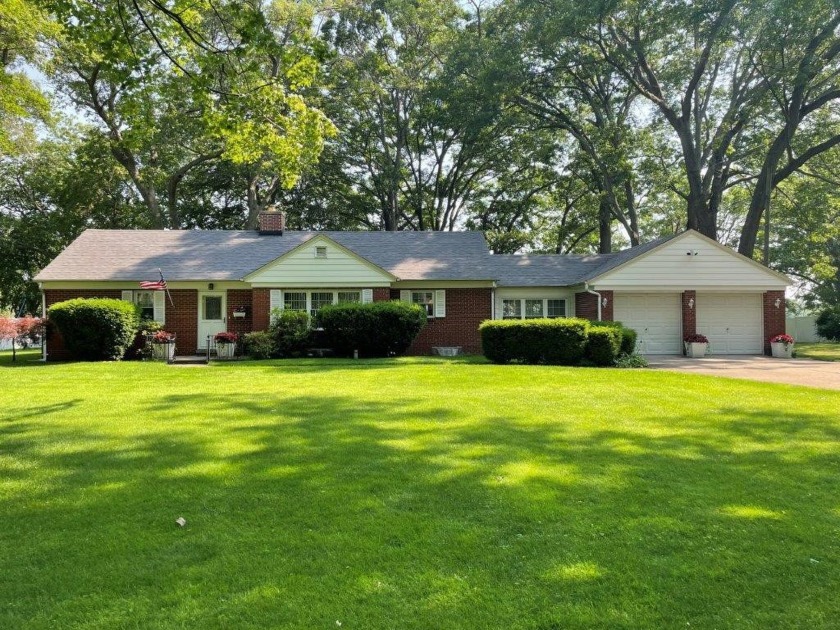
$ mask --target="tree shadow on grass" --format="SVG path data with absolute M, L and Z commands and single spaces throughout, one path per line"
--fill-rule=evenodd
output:
M 38 466 L 35 483 L 0 495 L 0 539 L 4 543 L 3 564 L 20 578 L 1 587 L 3 601 L 18 603 L 0 616 L 8 628 L 29 620 L 46 626 L 67 624 L 220 627 L 334 627 L 337 619 L 347 627 L 674 627 L 820 626 L 837 604 L 838 553 L 833 543 L 840 516 L 836 499 L 838 421 L 828 415 L 780 411 L 775 417 L 741 408 L 722 408 L 713 416 L 641 417 L 635 427 L 584 430 L 572 422 L 533 419 L 488 408 L 480 418 L 463 413 L 455 400 L 437 403 L 409 396 L 395 402 L 323 393 L 317 396 L 172 394 L 150 398 L 131 435 L 121 437 L 57 425 L 49 441 L 68 446 L 56 449 L 22 435 L 6 436 L 4 445 Z M 174 524 L 178 515 L 187 518 L 186 528 Z

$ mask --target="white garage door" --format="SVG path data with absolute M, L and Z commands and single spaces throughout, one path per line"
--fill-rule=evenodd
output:
M 681 299 L 679 293 L 615 293 L 614 298 L 614 319 L 620 321 L 626 326 L 635 330 L 638 335 L 637 351 L 643 354 L 682 354 L 681 315 Z
M 698 293 L 696 302 L 697 318 L 697 332 L 705 335 L 709 338 L 711 354 L 763 354 L 763 319 L 761 294 Z

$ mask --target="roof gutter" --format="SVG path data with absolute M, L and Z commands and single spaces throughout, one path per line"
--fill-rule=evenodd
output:
M 584 281 L 584 287 L 586 292 L 593 295 L 597 296 L 597 321 L 602 321 L 602 298 L 601 294 L 589 288 L 589 283 Z

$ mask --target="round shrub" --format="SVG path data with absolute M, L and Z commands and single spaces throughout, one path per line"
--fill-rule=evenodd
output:
M 309 343 L 311 330 L 309 317 L 307 313 L 302 311 L 273 309 L 272 314 L 272 321 L 270 327 L 270 334 L 273 340 L 274 351 L 282 357 L 288 357 L 298 355 Z
M 274 339 L 271 333 L 267 331 L 257 331 L 244 334 L 243 340 L 245 351 L 248 356 L 255 359 L 267 359 L 272 357 L 275 353 L 275 346 Z
M 55 304 L 48 309 L 48 316 L 50 321 L 62 335 L 66 348 L 73 358 L 85 360 L 120 360 L 133 343 L 139 324 L 139 316 L 137 308 L 129 302 L 117 299 L 99 298 L 88 299 L 78 298 Z
M 479 328 L 481 334 L 483 353 L 490 360 L 497 363 L 505 363 L 516 361 L 532 364 L 543 363 L 547 364 L 570 365 L 578 364 L 584 356 L 589 325 L 588 320 L 573 318 L 502 320 L 489 320 L 482 323 Z
M 625 327 L 620 321 L 594 321 L 590 322 L 590 327 L 613 327 L 621 330 L 621 345 L 619 353 L 622 355 L 630 355 L 634 354 L 637 340 L 637 334 L 635 330 Z
M 614 365 L 620 353 L 622 344 L 622 328 L 610 326 L 591 327 L 588 333 L 586 348 L 586 358 L 594 364 L 598 366 L 610 366 Z
M 822 337 L 831 341 L 840 342 L 840 305 L 826 308 L 819 313 L 816 319 L 816 329 L 818 334 Z
M 357 349 L 362 357 L 383 357 L 404 354 L 426 323 L 427 316 L 423 308 L 418 305 L 397 301 L 365 303 L 364 304 L 352 303 L 327 306 L 319 310 L 319 324 L 323 327 L 325 341 L 338 355 L 351 356 Z

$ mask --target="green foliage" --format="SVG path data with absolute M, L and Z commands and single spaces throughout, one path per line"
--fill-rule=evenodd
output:
M 512 361 L 535 364 L 577 365 L 584 356 L 589 325 L 588 320 L 572 318 L 505 320 L 489 320 L 482 323 L 479 328 L 481 334 L 483 353 L 490 360 L 497 363 L 508 363 Z
M 643 356 L 638 354 L 621 354 L 615 361 L 615 367 L 620 368 L 645 368 L 649 366 L 647 359 Z
M 270 334 L 273 340 L 275 352 L 283 357 L 295 356 L 301 352 L 309 342 L 311 333 L 310 319 L 307 313 L 303 311 L 276 309 L 272 309 L 271 316 Z
M 121 300 L 106 298 L 96 298 L 88 299 L 78 298 L 55 304 L 48 309 L 49 322 L 57 327 L 62 336 L 66 348 L 74 358 L 85 360 L 120 360 L 132 344 L 139 326 L 139 315 L 136 307 L 131 303 Z
M 324 330 L 326 343 L 339 354 L 345 356 L 352 356 L 356 349 L 362 357 L 383 357 L 403 354 L 408 348 L 426 323 L 427 319 L 425 312 L 420 306 L 397 301 L 362 304 L 347 303 L 325 307 L 319 311 L 319 321 Z
M 632 355 L 635 351 L 637 339 L 637 334 L 635 330 L 625 327 L 620 321 L 590 321 L 590 327 L 611 327 L 619 329 L 621 333 L 621 338 L 620 355 Z
M 840 342 L 840 306 L 827 307 L 819 313 L 816 320 L 816 325 L 817 333 L 824 338 L 831 341 Z
M 275 355 L 275 339 L 271 332 L 267 331 L 256 331 L 254 332 L 246 333 L 243 338 L 245 353 L 250 357 L 256 359 L 268 359 Z
M 613 366 L 620 353 L 622 342 L 622 335 L 621 328 L 610 326 L 598 326 L 588 328 L 585 357 L 589 361 L 598 366 Z

